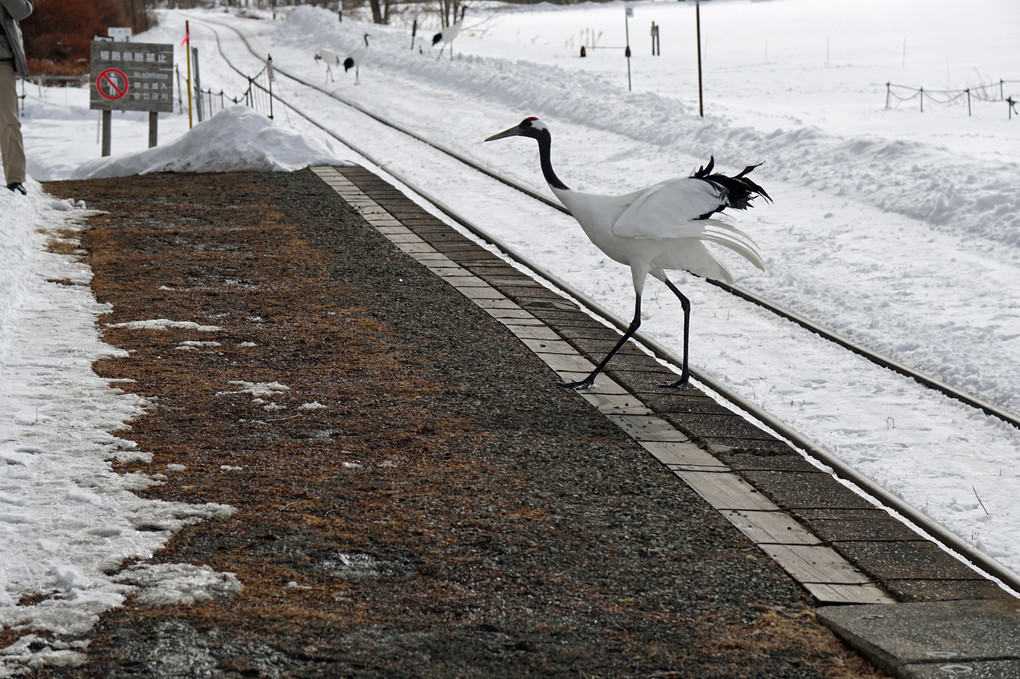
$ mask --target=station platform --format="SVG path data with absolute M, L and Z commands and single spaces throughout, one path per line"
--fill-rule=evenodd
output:
M 238 509 L 230 519 L 186 527 L 155 559 L 202 564 L 238 575 L 241 593 L 187 606 L 153 608 L 133 603 L 104 615 L 89 647 L 89 664 L 72 675 L 219 676 L 357 676 L 858 677 L 1020 677 L 1020 603 L 1010 593 L 810 463 L 790 447 L 700 391 L 662 389 L 677 373 L 635 346 L 622 349 L 592 390 L 568 391 L 557 383 L 584 375 L 620 335 L 488 249 L 460 234 L 364 167 L 317 167 L 294 173 L 163 175 L 46 184 L 46 190 L 102 210 L 82 237 L 97 299 L 113 305 L 102 336 L 130 356 L 98 362 L 95 369 L 154 404 L 126 435 L 154 458 L 123 470 L 163 475 L 167 481 L 144 494 L 173 501 L 226 503 Z M 191 321 L 209 329 L 140 330 L 117 324 L 155 318 Z

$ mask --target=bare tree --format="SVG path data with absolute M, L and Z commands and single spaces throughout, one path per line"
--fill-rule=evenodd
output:
M 462 2 L 459 0 L 439 0 L 439 10 L 441 19 L 442 27 L 445 28 L 457 22 L 460 16 Z
M 379 0 L 370 0 L 370 4 L 372 12 L 373 23 L 380 24 L 384 24 L 388 22 L 389 4 L 388 0 L 384 0 L 385 4 L 385 15 L 381 1 Z

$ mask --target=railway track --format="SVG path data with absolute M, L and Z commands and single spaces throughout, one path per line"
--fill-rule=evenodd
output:
M 864 346 L 792 310 L 787 309 L 746 288 L 717 281 L 708 282 L 789 321 L 878 365 L 908 377 L 940 393 L 978 409 L 987 414 L 1020 429 L 1020 416 L 987 401 L 958 389 L 934 377 Z M 471 169 L 520 192 L 558 212 L 569 214 L 561 204 L 532 189 L 493 171 L 470 158 L 438 142 L 431 140 L 360 105 L 305 79 L 277 67 L 274 71 L 304 86 L 315 90 L 391 129 L 395 130 L 452 158 Z M 414 182 L 389 166 L 384 160 L 374 157 L 357 143 L 318 122 L 292 105 L 286 104 L 314 125 L 411 187 Z M 511 248 L 499 242 L 435 198 L 420 191 L 418 186 L 416 191 L 477 236 L 494 244 L 523 263 L 530 265 L 522 255 L 513 253 Z M 233 27 L 219 23 L 224 28 L 236 33 L 254 57 L 260 57 L 245 36 Z M 245 73 L 233 65 L 223 51 L 217 33 L 217 42 L 221 55 L 241 76 Z M 537 272 L 541 267 L 533 267 Z
M 880 505 L 889 509 L 910 523 L 920 532 L 1016 591 L 1020 591 L 1020 577 L 834 456 L 805 436 L 702 371 L 692 368 L 693 378 L 788 441 Z M 277 92 L 274 96 L 292 112 L 364 158 L 370 163 L 398 181 L 479 240 L 489 244 L 537 278 L 544 280 L 596 316 L 622 330 L 628 323 L 592 300 L 574 286 L 513 247 L 494 238 L 471 219 L 423 187 L 414 178 L 373 153 L 357 141 L 337 131 Z M 873 351 L 818 324 L 798 313 L 781 307 L 753 292 L 739 286 L 713 283 L 728 292 L 799 326 L 875 364 L 906 376 L 935 391 L 965 404 L 1020 429 L 1020 416 L 962 391 L 893 359 Z M 562 206 L 530 188 L 500 175 L 458 152 L 419 134 L 300 76 L 274 65 L 275 74 L 316 92 L 471 169 L 526 195 L 546 207 L 566 213 Z M 257 52 L 245 35 L 230 25 L 203 18 L 193 21 L 214 33 L 221 58 L 242 78 L 248 74 L 235 64 L 223 48 L 219 30 L 227 30 L 237 35 L 253 58 L 262 61 L 265 57 Z M 679 365 L 679 360 L 670 349 L 647 337 L 635 336 L 634 340 L 661 359 L 673 365 Z

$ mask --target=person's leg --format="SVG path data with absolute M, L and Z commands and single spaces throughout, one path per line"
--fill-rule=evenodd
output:
M 26 160 L 23 140 L 18 112 L 18 104 L 15 75 L 12 62 L 0 62 L 0 152 L 2 159 L 6 185 L 23 183 L 26 178 Z

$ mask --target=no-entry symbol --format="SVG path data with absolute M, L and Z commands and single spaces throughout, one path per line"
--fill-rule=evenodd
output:
M 96 81 L 96 84 L 99 95 L 108 100 L 115 101 L 121 99 L 127 93 L 129 85 L 127 77 L 124 72 L 118 69 L 108 68 L 100 73 Z

